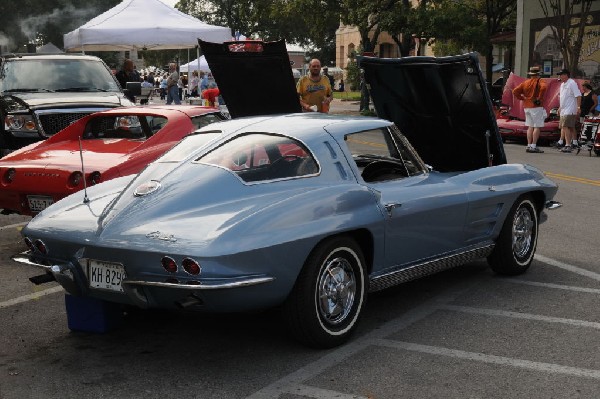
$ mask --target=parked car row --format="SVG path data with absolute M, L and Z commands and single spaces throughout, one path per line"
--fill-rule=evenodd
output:
M 183 138 L 203 126 L 226 118 L 215 108 L 195 106 L 148 106 L 144 107 L 123 107 L 92 114 L 76 121 L 55 135 L 15 151 L 0 159 L 0 208 L 4 214 L 14 213 L 34 215 L 61 199 L 84 188 L 118 177 L 136 174 L 176 144 Z
M 85 153 L 88 146 L 133 145 L 121 135 L 133 133 L 146 144 L 164 132 L 180 112 L 179 123 L 189 127 L 194 115 L 209 123 L 168 149 L 176 140 L 175 127 L 163 154 L 139 159 L 150 163 L 135 174 L 111 173 L 111 179 L 55 202 L 35 205 L 42 209 L 21 232 L 30 250 L 13 258 L 18 262 L 38 267 L 43 272 L 34 282 L 58 281 L 71 296 L 146 308 L 183 309 L 204 312 L 233 312 L 279 307 L 291 333 L 302 342 L 313 347 L 332 347 L 346 342 L 355 331 L 369 293 L 480 258 L 487 258 L 494 272 L 509 275 L 524 273 L 532 263 L 544 211 L 561 205 L 553 201 L 558 186 L 531 165 L 508 164 L 476 54 L 452 57 L 360 58 L 361 66 L 380 119 L 300 112 L 284 41 L 262 44 L 260 51 L 234 52 L 225 44 L 199 42 L 217 81 L 234 119 L 223 121 L 208 111 L 190 107 L 188 111 L 152 107 L 109 111 L 87 117 L 66 130 L 70 139 L 48 138 L 48 148 L 66 146 L 65 152 L 83 156 L 82 178 L 91 179 L 93 156 Z M 250 90 L 254 81 L 277 82 L 277 102 L 270 91 Z M 32 178 L 64 180 L 69 173 L 49 169 Z M 12 177 L 24 178 L 14 163 Z M 100 172 L 101 180 L 109 179 L 109 168 Z M 9 185 L 3 172 L 0 191 Z M 114 158 L 122 166 L 129 155 Z M 239 100 L 250 93 L 252 102 Z M 16 154 L 25 158 L 29 149 Z M 42 154 L 31 158 L 41 162 Z
M 122 106 L 134 105 L 129 101 L 107 65 L 100 58 L 78 54 L 11 54 L 0 56 L 0 118 L 3 122 L 0 126 L 0 157 L 23 146 L 51 137 L 81 117 L 96 112 Z

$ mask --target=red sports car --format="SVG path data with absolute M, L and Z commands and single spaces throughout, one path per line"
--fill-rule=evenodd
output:
M 515 87 L 526 79 L 511 73 L 504 88 L 502 99 L 502 104 L 497 119 L 497 123 L 501 136 L 504 140 L 509 139 L 526 141 L 527 126 L 525 126 L 525 116 L 522 101 L 514 98 L 512 91 Z M 557 111 L 559 104 L 559 98 L 560 82 L 555 78 L 541 78 L 547 85 L 546 93 L 543 103 L 548 115 L 544 125 L 540 130 L 539 142 L 548 142 L 558 141 L 560 137 L 559 118 Z M 578 79 L 576 80 L 580 86 L 582 81 Z
M 201 127 L 226 118 L 216 108 L 178 105 L 174 106 L 125 107 L 92 114 L 77 121 L 48 139 L 20 149 L 0 159 L 0 209 L 3 214 L 14 213 L 33 215 L 41 211 L 53 203 L 87 186 L 118 177 L 137 173 L 188 135 Z

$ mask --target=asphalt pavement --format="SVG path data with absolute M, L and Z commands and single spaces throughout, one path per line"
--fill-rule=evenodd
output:
M 541 225 L 536 257 L 528 273 L 518 277 L 495 276 L 483 260 L 370 295 L 356 334 L 345 346 L 323 351 L 309 349 L 295 342 L 281 325 L 277 311 L 248 314 L 205 315 L 182 312 L 141 311 L 128 314 L 120 328 L 101 334 L 68 331 L 64 291 L 54 283 L 34 287 L 27 279 L 40 272 L 12 262 L 9 255 L 25 250 L 19 232 L 29 217 L 0 215 L 0 323 L 0 399 L 42 398 L 238 398 L 269 399 L 332 398 L 395 399 L 399 398 L 498 399 L 598 398 L 600 390 L 600 314 L 597 310 L 600 297 L 600 268 L 598 244 L 600 213 L 595 211 L 600 187 L 600 157 L 560 153 L 545 146 L 545 154 L 527 154 L 522 144 L 506 144 L 507 161 L 532 164 L 543 171 L 560 185 L 557 199 L 565 205 L 550 213 L 549 220 Z

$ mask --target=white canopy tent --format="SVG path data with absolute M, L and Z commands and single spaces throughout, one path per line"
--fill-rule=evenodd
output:
M 195 60 L 191 61 L 188 63 L 180 66 L 180 72 L 185 73 L 190 73 L 193 71 L 198 70 L 196 71 L 210 72 L 210 69 L 206 60 L 204 56 L 201 56 Z
M 64 47 L 66 51 L 126 51 L 134 49 L 147 49 L 152 50 L 194 48 L 198 45 L 197 38 L 218 43 L 231 40 L 231 32 L 229 28 L 206 24 L 199 20 L 165 4 L 159 0 L 124 0 L 118 5 L 94 18 L 75 30 L 64 35 Z

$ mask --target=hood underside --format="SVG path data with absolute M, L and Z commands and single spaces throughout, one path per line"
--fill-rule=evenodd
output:
M 506 163 L 506 158 L 496 123 L 491 101 L 481 72 L 476 54 L 447 57 L 408 57 L 396 59 L 386 59 L 370 57 L 359 57 L 359 64 L 364 73 L 364 78 L 379 117 L 393 121 L 416 149 L 425 162 L 438 171 L 467 171 Z
M 199 40 L 200 47 L 205 56 L 232 118 L 263 115 L 302 112 L 289 59 L 284 41 L 270 42 L 238 42 L 212 43 Z

